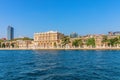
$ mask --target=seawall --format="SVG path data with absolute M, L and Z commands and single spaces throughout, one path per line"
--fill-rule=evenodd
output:
M 0 50 L 120 50 L 120 48 L 33 48 L 35 49 L 31 48 L 0 48 Z

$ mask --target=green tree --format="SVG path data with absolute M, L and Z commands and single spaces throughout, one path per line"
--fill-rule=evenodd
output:
M 2 47 L 2 44 L 3 40 L 1 38 L 0 40 L 0 47 Z
M 62 46 L 65 47 L 67 43 L 68 45 L 70 42 L 70 38 L 67 36 L 66 36 L 62 38 Z
M 114 47 L 118 45 L 119 43 L 120 45 L 120 38 L 118 37 L 114 37 L 116 38 L 112 38 L 108 40 L 108 45 Z
M 54 43 L 54 47 L 57 47 L 57 45 L 55 41 Z
M 23 37 L 25 38 L 15 38 L 14 41 L 19 40 L 34 40 L 28 37 Z
M 2 48 L 5 48 L 6 47 L 4 42 L 2 45 Z
M 103 36 L 102 41 L 102 43 L 106 46 L 108 46 L 108 42 L 109 42 L 108 38 L 105 34 L 105 36 Z
M 23 40 L 33 40 L 33 39 L 26 37 L 24 37 Z
M 76 38 L 72 43 L 72 46 L 78 47 L 79 46 L 78 41 Z
M 83 44 L 81 39 L 76 39 L 72 42 L 72 46 L 79 47 L 77 46 L 82 46 Z
M 83 45 L 82 39 L 78 39 L 78 43 L 81 48 Z
M 1 47 L 1 41 L 0 43 L 0 49 Z
M 118 39 L 117 44 L 120 44 L 120 36 L 118 36 Z
M 14 48 L 14 43 L 11 43 L 12 48 Z
M 95 47 L 95 39 L 93 38 L 89 38 L 88 40 L 87 38 L 86 45 L 88 46 Z

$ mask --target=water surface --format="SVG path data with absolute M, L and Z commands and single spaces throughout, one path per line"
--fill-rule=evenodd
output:
M 120 51 L 118 50 L 77 50 L 42 50 L 38 51 L 26 50 L 6 50 L 8 51 L 3 50 L 1 51 L 0 52 L 0 80 L 120 80 Z

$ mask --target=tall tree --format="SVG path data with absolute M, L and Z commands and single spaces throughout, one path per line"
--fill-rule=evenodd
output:
M 2 44 L 3 40 L 1 38 L 0 40 L 0 47 L 2 47 Z
M 68 44 L 70 43 L 70 38 L 68 36 L 64 36 L 62 39 L 62 46 L 64 47 Z
M 54 46 L 56 49 L 57 45 L 56 42 L 54 42 Z
M 102 44 L 105 44 L 103 45 L 108 46 L 108 41 L 109 41 L 107 36 L 105 36 L 107 35 L 103 36 L 102 40 Z
M 88 46 L 95 47 L 95 39 L 93 38 L 88 38 L 86 42 L 87 47 Z
M 76 38 L 72 43 L 72 46 L 78 47 L 79 46 L 78 41 Z
M 76 39 L 72 42 L 72 46 L 79 47 L 77 46 L 82 46 L 83 44 L 81 39 Z
M 14 43 L 11 43 L 12 48 L 14 48 Z
M 2 48 L 5 48 L 6 47 L 4 42 L 2 45 Z
M 0 49 L 1 47 L 1 41 L 0 43 Z
M 109 39 L 108 43 L 109 41 L 108 45 L 113 47 L 117 47 L 118 44 L 120 44 L 120 40 L 119 37 L 117 37 L 113 38 Z

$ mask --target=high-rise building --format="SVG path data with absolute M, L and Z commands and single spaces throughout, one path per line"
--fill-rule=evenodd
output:
M 78 34 L 74 32 L 70 34 L 70 38 L 77 38 L 78 36 Z
M 10 26 L 8 26 L 7 31 L 7 40 L 11 40 L 14 39 L 14 28 Z

